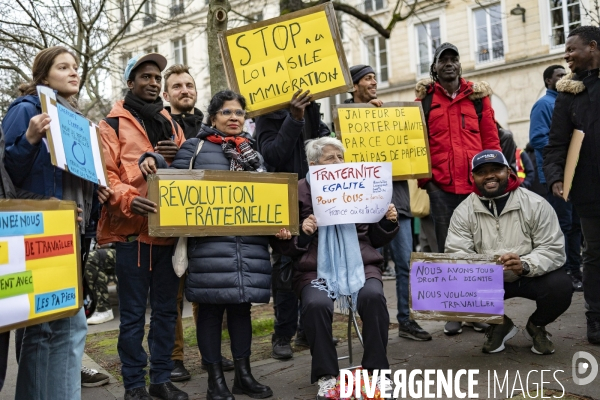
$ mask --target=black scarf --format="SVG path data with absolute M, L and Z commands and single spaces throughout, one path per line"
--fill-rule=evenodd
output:
M 173 123 L 160 113 L 163 109 L 163 102 L 159 96 L 153 103 L 148 103 L 142 100 L 129 91 L 125 97 L 124 104 L 124 108 L 140 120 L 153 147 L 155 147 L 159 141 L 168 140 L 173 140 Z

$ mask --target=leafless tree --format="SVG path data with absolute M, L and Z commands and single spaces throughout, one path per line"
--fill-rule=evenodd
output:
M 81 80 L 80 89 L 80 104 L 85 115 L 105 115 L 110 109 L 109 100 L 106 95 L 107 85 L 111 68 L 109 56 L 113 53 L 134 19 L 140 14 L 147 0 L 140 0 L 125 10 L 125 0 L 0 0 L 0 108 L 0 113 L 6 110 L 6 105 L 15 97 L 18 84 L 31 79 L 31 68 L 35 55 L 42 49 L 59 44 L 70 49 L 78 56 Z

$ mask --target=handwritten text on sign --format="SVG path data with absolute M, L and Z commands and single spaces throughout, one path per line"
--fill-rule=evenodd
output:
M 393 177 L 409 177 L 430 173 L 427 145 L 427 139 L 421 117 L 421 112 L 419 106 L 401 107 L 347 107 L 339 106 L 337 110 L 339 122 L 339 131 L 343 145 L 346 149 L 345 158 L 347 162 L 389 162 L 393 163 L 392 172 Z
M 60 125 L 65 156 L 67 161 L 67 165 L 71 173 L 89 181 L 96 183 L 98 182 L 92 148 L 90 132 L 90 125 L 89 121 L 59 104 L 57 104 Z
M 289 225 L 288 186 L 280 184 L 183 180 L 167 181 L 162 179 L 159 184 L 159 201 L 161 225 L 178 226 L 212 226 L 253 225 L 257 226 L 274 225 Z
M 412 310 L 423 311 L 464 312 L 502 315 L 504 311 L 504 288 L 502 265 L 428 263 L 416 262 L 412 264 L 410 275 L 410 281 L 412 305 Z
M 345 163 L 341 164 L 319 165 L 310 167 L 310 179 L 313 209 L 318 226 L 354 223 L 374 223 L 380 221 L 387 211 L 392 197 L 391 163 Z
M 227 36 L 228 45 L 240 92 L 247 98 L 249 111 L 270 107 L 290 101 L 293 93 L 299 89 L 310 89 L 313 94 L 343 86 L 345 82 L 339 58 L 325 10 L 312 14 Z

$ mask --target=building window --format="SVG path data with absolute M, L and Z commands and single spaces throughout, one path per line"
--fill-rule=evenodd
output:
M 384 8 L 385 4 L 384 0 L 364 0 L 364 6 L 365 12 L 370 12 L 380 10 Z
M 388 59 L 386 43 L 386 39 L 377 35 L 376 37 L 366 38 L 366 44 L 368 56 L 368 63 L 376 72 L 376 78 L 378 82 L 383 83 L 388 82 L 388 73 L 389 69 L 388 64 Z
M 172 0 L 170 10 L 170 17 L 174 17 L 184 12 L 184 0 Z
M 125 26 L 127 23 L 127 26 L 125 30 L 125 32 L 129 32 L 130 30 L 130 26 L 129 22 L 131 18 L 131 15 L 130 0 L 122 0 L 121 3 L 121 26 Z
M 566 37 L 568 37 L 569 32 L 581 25 L 581 21 L 580 4 L 579 0 L 549 0 L 550 6 L 551 30 L 550 34 L 551 38 L 550 42 L 552 47 L 561 46 L 565 44 Z
M 156 22 L 156 15 L 155 0 L 148 0 L 145 4 L 144 17 L 143 21 L 145 26 L 152 24 Z
M 504 49 L 502 29 L 502 18 L 500 4 L 478 9 L 474 11 L 477 46 L 476 57 L 476 63 L 482 63 L 504 59 Z
M 418 51 L 419 61 L 417 70 L 419 75 L 424 75 L 429 74 L 429 70 L 434 58 L 435 49 L 441 45 L 440 25 L 439 20 L 436 20 L 417 25 L 416 29 L 418 44 Z
M 186 42 L 185 37 L 183 37 L 172 41 L 173 50 L 174 64 L 180 64 L 187 65 Z

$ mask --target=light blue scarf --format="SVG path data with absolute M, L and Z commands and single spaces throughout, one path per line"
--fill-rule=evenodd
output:
M 365 275 L 357 232 L 355 224 L 339 224 L 341 225 L 323 226 L 318 228 L 318 243 L 317 278 L 310 283 L 319 290 L 327 291 L 328 297 L 337 301 L 342 312 L 349 310 L 356 311 L 358 293 L 365 283 Z M 310 184 L 310 173 L 307 173 L 306 180 Z

